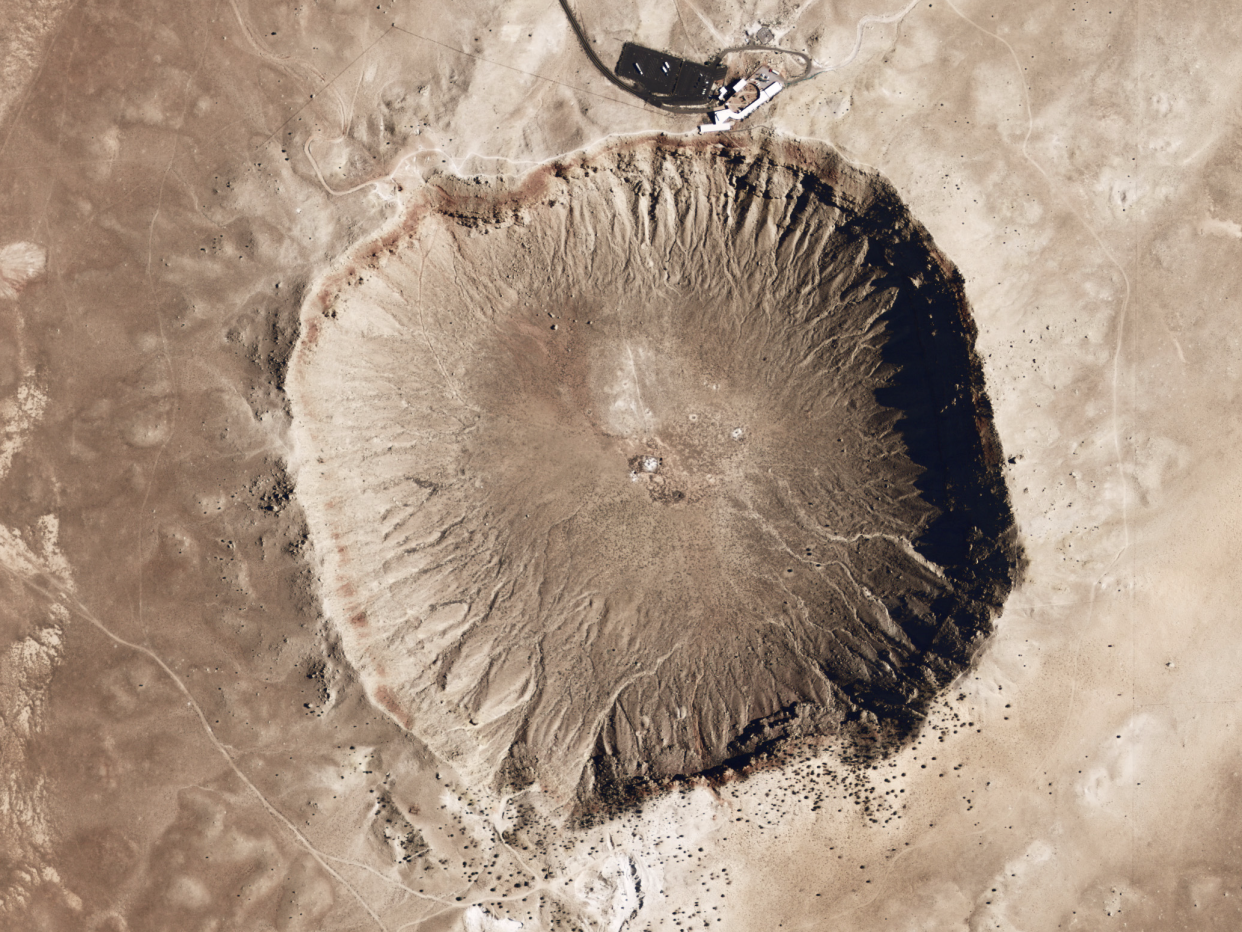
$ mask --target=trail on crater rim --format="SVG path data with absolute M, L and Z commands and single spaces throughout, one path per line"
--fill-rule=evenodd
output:
M 616 806 L 679 778 L 742 763 L 792 738 L 830 734 L 861 720 L 901 737 L 978 650 L 1013 583 L 1020 557 L 961 279 L 882 178 L 851 166 L 827 147 L 771 137 L 714 141 L 648 136 L 579 153 L 517 178 L 434 177 L 397 224 L 344 256 L 308 299 L 288 381 L 299 453 L 295 476 L 322 568 L 324 601 L 372 698 L 478 788 L 539 790 L 551 809 L 581 814 Z

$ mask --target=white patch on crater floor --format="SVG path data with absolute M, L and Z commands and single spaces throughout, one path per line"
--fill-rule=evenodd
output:
M 46 253 L 40 246 L 26 242 L 15 242 L 0 248 L 0 299 L 14 299 L 27 283 L 43 274 L 46 268 Z

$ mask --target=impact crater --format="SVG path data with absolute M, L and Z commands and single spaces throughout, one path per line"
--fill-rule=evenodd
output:
M 299 451 L 297 486 L 322 566 L 325 605 L 373 700 L 482 791 L 539 790 L 555 810 L 581 815 L 607 810 L 681 779 L 741 766 L 791 740 L 838 734 L 861 721 L 897 740 L 919 722 L 930 700 L 972 662 L 1013 584 L 1020 557 L 962 278 L 882 177 L 850 165 L 829 147 L 770 136 L 702 140 L 657 135 L 596 147 L 512 178 L 433 177 L 395 225 L 347 254 L 308 297 L 288 381 Z

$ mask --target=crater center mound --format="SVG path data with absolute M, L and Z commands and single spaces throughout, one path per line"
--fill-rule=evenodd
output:
M 681 778 L 744 762 L 792 738 L 827 735 L 860 718 L 899 736 L 916 724 L 930 699 L 972 660 L 1012 584 L 1018 553 L 969 312 L 957 273 L 882 178 L 850 166 L 828 148 L 774 138 L 709 142 L 653 136 L 580 153 L 516 179 L 435 177 L 394 228 L 346 255 L 308 300 L 288 381 L 301 457 L 296 483 L 323 566 L 324 601 L 372 698 L 480 789 L 537 787 L 564 812 L 606 808 Z

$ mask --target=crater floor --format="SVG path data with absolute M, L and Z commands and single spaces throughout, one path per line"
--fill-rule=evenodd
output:
M 321 562 L 325 602 L 372 699 L 481 790 L 538 789 L 553 809 L 581 814 L 610 808 L 683 777 L 739 765 L 791 739 L 838 733 L 859 721 L 899 739 L 979 649 L 1013 582 L 1020 558 L 967 305 L 955 270 L 881 177 L 848 165 L 829 148 L 775 137 L 708 141 L 659 135 L 592 149 L 515 178 L 436 178 L 394 227 L 352 250 L 307 298 L 288 382 L 298 445 L 297 487 Z

